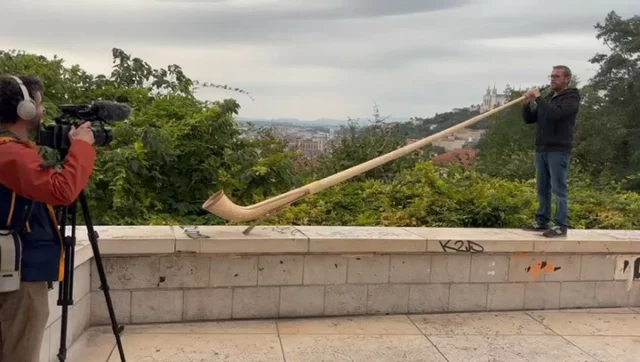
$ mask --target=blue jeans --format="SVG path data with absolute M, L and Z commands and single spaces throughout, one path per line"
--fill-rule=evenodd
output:
M 548 225 L 551 219 L 552 206 L 551 202 L 553 193 L 556 199 L 556 211 L 554 219 L 554 224 L 563 228 L 568 228 L 568 197 L 567 176 L 570 160 L 570 154 L 563 152 L 536 152 L 535 161 L 537 189 L 539 207 L 536 216 L 537 223 L 541 225 Z

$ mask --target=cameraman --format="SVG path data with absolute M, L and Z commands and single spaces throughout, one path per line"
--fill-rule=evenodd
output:
M 70 132 L 71 145 L 63 168 L 50 168 L 45 166 L 38 147 L 28 140 L 28 136 L 39 129 L 44 109 L 43 102 L 43 83 L 35 76 L 15 77 L 11 76 L 0 76 L 0 227 L 9 230 L 25 230 L 20 233 L 22 242 L 21 281 L 19 290 L 0 293 L 0 362 L 38 362 L 44 332 L 49 315 L 48 302 L 48 283 L 63 280 L 64 253 L 63 244 L 52 206 L 71 204 L 87 184 L 93 170 L 96 154 L 93 147 L 94 137 L 88 122 Z M 29 218 L 25 221 L 30 205 L 32 205 Z

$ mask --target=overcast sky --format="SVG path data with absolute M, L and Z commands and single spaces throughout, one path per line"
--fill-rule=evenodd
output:
M 0 0 L 0 45 L 2 49 L 21 49 L 50 56 L 57 54 L 70 64 L 79 64 L 89 72 L 108 73 L 112 65 L 111 48 L 117 47 L 144 59 L 156 68 L 179 63 L 191 78 L 242 88 L 252 94 L 254 101 L 239 93 L 208 90 L 198 93 L 201 98 L 216 99 L 233 96 L 242 104 L 241 117 L 322 118 L 371 117 L 374 101 L 383 115 L 398 117 L 429 117 L 435 113 L 480 102 L 487 86 L 495 84 L 502 91 L 507 84 L 523 88 L 547 82 L 552 64 L 567 64 L 582 81 L 590 78 L 596 69 L 587 60 L 605 47 L 595 37 L 594 25 L 613 9 L 624 18 L 640 12 L 640 1 L 616 0 L 606 2 L 597 0 L 319 0 Z

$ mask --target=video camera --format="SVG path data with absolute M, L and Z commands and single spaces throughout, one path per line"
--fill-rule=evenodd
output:
M 71 131 L 72 126 L 79 127 L 85 120 L 99 125 L 90 127 L 94 134 L 95 146 L 100 147 L 109 145 L 113 139 L 112 130 L 104 125 L 127 119 L 131 113 L 131 109 L 128 105 L 109 101 L 95 101 L 88 104 L 68 104 L 59 106 L 60 113 L 55 119 L 55 124 L 46 125 L 39 130 L 36 143 L 42 146 L 46 146 L 58 150 L 68 150 L 70 146 L 69 132 Z M 73 122 L 69 121 L 70 118 L 79 120 L 79 122 Z

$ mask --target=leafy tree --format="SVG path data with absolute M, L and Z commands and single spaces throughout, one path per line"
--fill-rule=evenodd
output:
M 373 120 L 369 121 L 370 125 L 360 127 L 356 121 L 350 121 L 348 126 L 342 128 L 339 136 L 327 154 L 319 158 L 314 174 L 316 178 L 326 177 L 393 151 L 407 145 L 407 134 L 398 123 L 387 123 L 387 117 L 382 117 L 377 106 L 374 106 Z M 380 166 L 352 179 L 359 180 L 364 178 L 383 179 L 391 178 L 402 170 L 410 168 L 418 161 L 425 158 L 430 158 L 433 154 L 432 148 L 428 146 Z
M 576 137 L 576 155 L 589 169 L 592 174 L 614 174 L 619 180 L 628 177 L 627 187 L 640 190 L 640 183 L 637 177 L 640 172 L 640 14 L 624 20 L 613 11 L 606 16 L 604 23 L 595 25 L 597 36 L 610 50 L 609 54 L 598 53 L 590 59 L 590 63 L 599 65 L 599 70 L 583 90 L 585 101 L 581 112 L 585 115 L 581 118 Z
M 535 143 L 535 125 L 525 125 L 522 116 L 522 106 L 515 105 L 503 111 L 488 118 L 488 128 L 478 144 L 479 151 L 475 165 L 476 169 L 491 176 L 517 180 L 527 180 L 535 177 L 535 170 L 533 166 Z M 524 91 L 513 91 L 509 100 L 514 100 L 523 95 Z
M 269 133 L 262 133 L 255 139 L 243 139 L 234 118 L 241 108 L 235 100 L 203 101 L 194 98 L 194 91 L 200 83 L 187 77 L 179 65 L 170 65 L 166 68 L 155 69 L 140 58 L 133 57 L 119 49 L 113 49 L 113 69 L 110 75 L 90 75 L 77 65 L 66 67 L 63 60 L 56 57 L 52 59 L 24 52 L 0 51 L 0 73 L 22 74 L 33 73 L 40 75 L 45 83 L 45 98 L 48 121 L 58 113 L 57 104 L 88 102 L 99 99 L 124 102 L 133 107 L 133 113 L 129 120 L 113 125 L 114 139 L 110 146 L 99 148 L 95 172 L 87 191 L 96 223 L 120 224 L 173 223 L 184 221 L 203 223 L 222 223 L 226 222 L 201 209 L 202 203 L 215 191 L 223 189 L 239 203 L 253 203 L 272 195 L 286 191 L 297 184 L 299 179 L 293 170 L 292 155 L 285 151 L 284 144 Z M 236 88 L 205 83 L 201 86 L 212 86 L 247 93 Z

